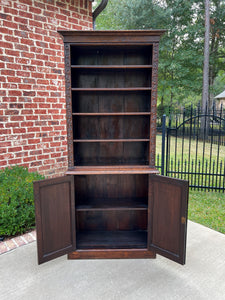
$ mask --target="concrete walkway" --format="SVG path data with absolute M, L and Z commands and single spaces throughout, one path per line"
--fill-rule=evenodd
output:
M 225 300 L 225 235 L 217 232 L 195 223 L 189 221 L 188 228 L 187 257 L 186 265 L 182 266 L 168 260 L 158 255 L 157 259 L 141 260 L 68 260 L 65 256 L 39 266 L 37 265 L 36 242 L 21 247 L 1 255 L 0 258 L 0 300 L 20 299 L 26 300 L 53 300 L 57 299 L 94 300 L 129 300 L 147 300 L 151 299 L 168 300 L 184 299 L 199 300 L 203 299 L 218 300 Z

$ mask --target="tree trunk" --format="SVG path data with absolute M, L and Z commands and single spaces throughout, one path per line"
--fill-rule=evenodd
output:
M 210 0 L 205 0 L 205 30 L 204 51 L 204 57 L 203 78 L 202 99 L 202 110 L 203 114 L 207 114 L 209 106 L 209 48 L 210 28 L 210 9 L 209 11 L 210 5 Z M 208 133 L 209 123 L 208 125 L 207 119 L 203 118 L 202 119 L 201 126 L 201 130 L 202 134 L 207 135 Z

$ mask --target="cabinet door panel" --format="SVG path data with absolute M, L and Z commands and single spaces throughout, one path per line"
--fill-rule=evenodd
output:
M 151 250 L 181 264 L 185 264 L 186 246 L 187 214 L 188 196 L 188 182 L 183 180 L 175 179 L 156 175 L 150 177 L 150 208 L 151 206 L 150 242 L 149 246 Z
M 38 254 L 38 260 L 39 264 L 68 253 L 75 250 L 75 219 L 74 186 L 74 181 L 72 176 L 66 176 L 57 178 L 43 180 L 34 182 L 35 211 L 36 215 L 37 240 Z

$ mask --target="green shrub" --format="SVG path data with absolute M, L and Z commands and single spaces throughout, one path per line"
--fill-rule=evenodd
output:
M 34 203 L 33 190 L 33 181 L 43 179 L 44 176 L 37 173 L 29 173 L 27 168 L 16 166 L 11 167 L 0 170 L 0 236 L 9 236 L 23 233 L 30 229 L 34 227 L 35 223 Z

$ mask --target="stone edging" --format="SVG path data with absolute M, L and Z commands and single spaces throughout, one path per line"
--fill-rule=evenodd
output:
M 9 239 L 3 240 L 5 241 L 0 242 L 0 255 L 2 254 L 10 251 L 17 248 L 30 243 L 36 241 L 36 230 L 29 232 L 20 236 L 19 236 Z

